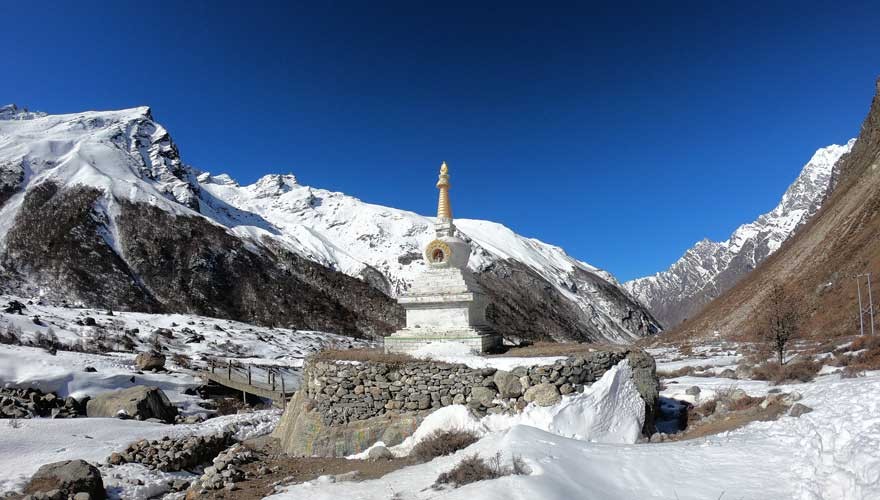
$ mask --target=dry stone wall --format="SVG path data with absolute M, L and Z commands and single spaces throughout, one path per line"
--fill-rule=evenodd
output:
M 645 401 L 646 419 L 643 431 L 647 436 L 654 432 L 654 420 L 659 402 L 659 386 L 653 358 L 640 349 L 621 347 L 582 353 L 561 359 L 550 365 L 518 367 L 510 371 L 472 368 L 465 365 L 418 360 L 396 363 L 373 361 L 356 362 L 320 359 L 308 360 L 304 367 L 302 388 L 293 397 L 273 435 L 278 438 L 284 451 L 292 456 L 345 456 L 362 451 L 379 440 L 390 446 L 397 444 L 413 433 L 428 414 L 442 407 L 455 404 L 467 405 L 476 415 L 519 411 L 531 402 L 541 405 L 553 405 L 564 395 L 579 392 L 600 378 L 608 370 L 626 358 L 632 370 L 632 380 Z

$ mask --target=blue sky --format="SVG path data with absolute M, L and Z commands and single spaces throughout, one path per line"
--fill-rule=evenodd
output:
M 519 232 L 566 248 L 574 256 L 610 271 L 623 280 L 663 270 L 700 238 L 725 239 L 734 228 L 771 208 L 817 148 L 856 136 L 869 105 L 880 66 L 880 5 L 795 2 L 555 3 L 518 7 L 512 1 L 473 7 L 474 2 L 313 2 L 309 5 L 258 2 L 56 2 L 49 4 L 0 0 L 4 21 L 0 36 L 0 100 L 54 113 L 148 105 L 176 141 L 186 162 L 213 173 L 228 172 L 244 185 L 267 173 L 295 173 L 304 184 L 346 192 L 366 201 L 431 214 L 437 201 L 433 184 L 441 159 L 451 164 L 455 216 L 496 220 Z

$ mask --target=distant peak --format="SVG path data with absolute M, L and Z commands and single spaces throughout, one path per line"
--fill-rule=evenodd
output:
M 14 104 L 9 104 L 0 106 L 0 120 L 28 120 L 41 117 L 46 116 L 46 113 L 40 112 L 32 112 L 25 108 L 21 108 Z
M 262 177 L 250 187 L 259 194 L 263 196 L 276 196 L 288 192 L 294 186 L 298 184 L 297 178 L 292 174 L 271 174 Z
M 240 185 L 234 179 L 227 174 L 223 174 L 213 175 L 208 172 L 203 172 L 197 176 L 197 181 L 201 184 L 213 184 L 220 185 L 233 186 L 237 187 Z

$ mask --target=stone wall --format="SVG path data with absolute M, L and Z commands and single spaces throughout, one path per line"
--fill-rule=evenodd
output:
M 372 361 L 361 362 L 322 360 L 310 360 L 305 365 L 301 390 L 297 392 L 275 432 L 286 452 L 296 455 L 340 456 L 358 452 L 380 439 L 390 446 L 398 443 L 411 434 L 426 415 L 439 408 L 454 404 L 465 404 L 477 415 L 519 411 L 531 402 L 543 405 L 555 404 L 563 395 L 579 392 L 597 380 L 609 369 L 624 359 L 629 359 L 635 384 L 646 403 L 645 434 L 650 435 L 654 430 L 654 418 L 658 403 L 658 385 L 653 358 L 640 349 L 617 348 L 578 354 L 544 366 L 517 367 L 509 372 L 490 368 L 476 369 L 465 365 L 416 360 L 394 364 Z

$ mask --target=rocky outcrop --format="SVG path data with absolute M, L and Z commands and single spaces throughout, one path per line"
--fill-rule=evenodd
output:
M 88 494 L 89 500 L 102 500 L 106 498 L 102 477 L 98 469 L 84 460 L 71 460 L 52 463 L 41 466 L 24 488 L 24 493 L 32 495 L 41 494 L 46 495 L 51 492 L 60 492 L 59 498 L 66 498 L 79 494 Z
M 642 350 L 621 348 L 586 352 L 543 366 L 518 367 L 509 372 L 429 361 L 413 361 L 400 364 L 369 361 L 356 364 L 326 360 L 309 360 L 303 370 L 303 385 L 291 401 L 274 435 L 287 453 L 299 456 L 341 456 L 360 452 L 379 440 L 392 447 L 413 433 L 423 419 L 434 410 L 454 404 L 467 405 L 476 416 L 492 413 L 515 413 L 531 402 L 541 405 L 553 405 L 563 395 L 581 392 L 619 362 L 627 358 L 633 373 L 632 378 L 646 405 L 646 418 L 643 431 L 646 435 L 652 434 L 659 400 L 659 389 L 654 360 Z
M 124 417 L 142 420 L 154 418 L 169 423 L 173 423 L 178 412 L 176 407 L 172 405 L 163 391 L 157 387 L 135 386 L 130 388 L 107 392 L 97 395 L 87 402 L 87 417 Z

